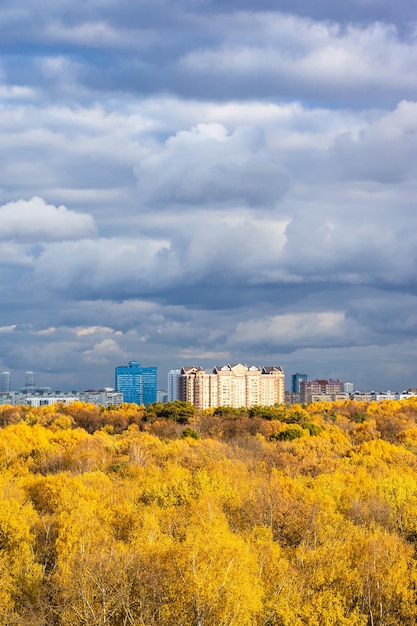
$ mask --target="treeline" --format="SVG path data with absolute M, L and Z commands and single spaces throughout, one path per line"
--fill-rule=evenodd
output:
M 412 400 L 377 403 L 320 403 L 304 406 L 255 407 L 244 411 L 225 407 L 197 413 L 193 406 L 180 402 L 144 407 L 128 404 L 110 410 L 80 403 L 35 408 L 0 406 L 0 624 L 6 626 L 391 626 L 415 625 L 417 618 L 417 401 Z

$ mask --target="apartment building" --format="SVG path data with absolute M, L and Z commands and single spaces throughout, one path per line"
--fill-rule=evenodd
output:
M 284 390 L 285 378 L 283 369 L 278 366 L 249 366 L 239 363 L 213 367 L 212 372 L 208 373 L 200 366 L 183 367 L 180 374 L 178 387 L 180 400 L 190 402 L 200 409 L 222 406 L 243 407 L 249 407 L 258 405 L 269 406 L 284 402 Z
M 344 393 L 343 382 L 339 380 L 331 380 L 318 379 L 311 381 L 302 381 L 300 384 L 300 400 L 304 403 L 308 403 L 312 401 L 312 396 L 317 396 L 321 395 L 332 396 L 339 395 Z
M 168 402 L 173 402 L 179 399 L 179 377 L 181 373 L 181 369 L 171 369 L 168 373 Z
M 325 394 L 319 393 L 321 394 L 312 394 L 309 399 L 309 402 L 313 403 L 316 402 L 342 402 L 350 400 L 350 395 L 345 393 L 339 394 Z
M 83 402 L 94 404 L 98 406 L 104 406 L 107 408 L 112 406 L 115 407 L 119 407 L 124 401 L 123 393 L 116 391 L 112 388 L 105 388 L 100 390 L 88 390 L 80 393 L 79 396 L 80 401 Z

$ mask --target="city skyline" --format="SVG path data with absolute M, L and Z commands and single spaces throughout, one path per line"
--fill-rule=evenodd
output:
M 164 386 L 169 369 L 196 364 L 209 368 L 213 363 L 278 363 L 286 373 L 307 372 L 311 378 L 353 380 L 359 389 L 407 389 L 417 385 L 416 247 L 417 147 L 417 5 L 409 0 L 369 2 L 258 0 L 151 2 L 147 0 L 108 0 L 104 3 L 19 1 L 4 0 L 1 7 L 0 140 L 0 368 L 24 385 L 24 371 L 35 371 L 37 384 L 65 390 L 112 385 L 114 365 L 136 359 L 158 368 Z
M 141 373 L 145 372 L 151 381 L 152 393 L 165 392 L 167 401 L 173 401 L 178 399 L 178 380 L 183 368 L 203 370 L 209 374 L 214 372 L 221 366 L 210 364 L 178 365 L 162 374 L 157 366 L 142 365 L 136 358 L 125 365 L 113 366 L 112 375 L 113 379 L 112 383 L 101 380 L 95 385 L 89 384 L 77 389 L 64 385 L 58 392 L 68 393 L 72 391 L 85 392 L 96 390 L 118 390 L 117 374 L 118 370 L 125 374 L 130 372 L 131 367 L 137 367 Z M 407 386 L 402 384 L 398 388 L 377 386 L 370 388 L 366 388 L 349 381 L 331 375 L 327 377 L 319 376 L 311 376 L 305 373 L 295 372 L 287 372 L 280 366 L 269 366 L 273 368 L 277 367 L 283 372 L 285 392 L 300 393 L 300 386 L 305 382 L 339 382 L 343 384 L 343 393 L 396 393 L 400 394 L 417 388 L 416 385 Z M 42 384 L 37 385 L 37 373 L 33 371 L 25 371 L 23 375 L 24 385 L 15 385 L 13 374 L 10 370 L 0 372 L 1 391 L 24 392 L 55 392 L 57 389 L 45 384 L 48 380 L 41 380 Z M 235 367 L 236 365 L 263 370 L 262 366 L 251 361 L 247 363 L 236 360 L 232 363 L 224 364 L 225 368 Z M 146 404 L 152 400 L 147 399 Z

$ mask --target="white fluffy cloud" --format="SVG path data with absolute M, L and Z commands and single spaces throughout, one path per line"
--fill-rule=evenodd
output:
M 114 339 L 105 339 L 94 345 L 91 349 L 84 352 L 82 356 L 85 361 L 94 365 L 111 365 L 118 361 L 122 362 L 127 359 L 128 354 L 123 349 L 122 350 Z
M 18 200 L 14 202 L 10 202 L 0 206 L 0 240 L 12 240 L 22 242 L 32 242 L 61 241 L 78 239 L 96 235 L 96 229 L 92 215 L 73 212 L 62 205 L 57 207 L 47 204 L 42 198 L 33 197 L 29 200 Z
M 230 134 L 223 124 L 197 124 L 190 130 L 179 131 L 175 136 L 169 138 L 161 149 L 143 158 L 135 169 L 138 179 L 138 187 L 140 195 L 144 202 L 156 203 L 163 206 L 167 204 L 190 204 L 194 206 L 203 206 L 208 203 L 226 204 L 231 203 L 253 206 L 272 206 L 280 200 L 287 187 L 286 175 L 279 161 L 266 148 L 262 130 L 254 126 L 240 127 Z

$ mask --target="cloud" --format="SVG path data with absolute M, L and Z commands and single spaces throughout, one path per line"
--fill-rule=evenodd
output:
M 357 342 L 358 330 L 352 320 L 347 319 L 344 313 L 340 311 L 324 311 L 326 312 L 294 313 L 281 315 L 242 322 L 237 325 L 235 333 L 230 337 L 229 345 L 261 347 L 269 352 L 279 349 L 287 351 L 290 346 L 292 351 L 298 347 L 313 347 L 322 346 L 327 344 L 333 347 L 337 345 L 351 345 Z
M 222 124 L 198 124 L 189 131 L 181 131 L 167 140 L 161 150 L 143 158 L 135 169 L 138 180 L 139 192 L 144 203 L 156 203 L 165 205 L 186 204 L 200 206 L 210 203 L 225 203 L 232 202 L 249 206 L 272 206 L 281 199 L 287 188 L 286 175 L 278 160 L 274 161 L 273 156 L 267 152 L 261 129 L 254 127 L 240 127 L 230 134 Z
M 18 243 L 14 241 L 4 241 L 3 239 L 0 249 L 0 263 L 5 271 L 7 267 L 14 266 L 32 266 L 33 262 L 33 257 L 31 253 L 24 244 Z M 0 226 L 0 233 L 2 232 Z M 0 235 L 0 241 L 1 239 L 1 233 Z
M 270 2 L 230 2 L 220 8 L 217 2 L 137 3 L 127 0 L 123 3 L 87 4 L 74 2 L 72 6 L 47 4 L 40 13 L 30 2 L 17 14 L 5 6 L 3 21 L 3 45 L 11 49 L 3 70 L 10 81 L 15 77 L 16 85 L 23 84 L 58 97 L 70 97 L 73 101 L 97 99 L 96 93 L 153 94 L 172 93 L 182 97 L 198 99 L 275 98 L 310 98 L 317 102 L 368 103 L 372 100 L 392 104 L 400 98 L 416 98 L 414 71 L 417 51 L 414 34 L 417 17 L 415 8 L 406 0 L 395 10 L 386 3 L 349 3 L 348 8 L 340 2 L 309 3 L 281 1 L 278 6 Z M 33 43 L 34 51 L 23 67 L 14 51 L 27 42 Z
M 343 176 L 350 179 L 363 180 L 373 180 L 383 184 L 398 183 L 410 178 L 415 179 L 417 175 L 414 165 L 417 155 L 417 102 L 401 101 L 395 109 L 382 115 L 373 121 L 368 128 L 363 129 L 359 134 L 345 133 L 336 138 L 332 155 L 339 167 Z
M 119 330 L 115 332 L 112 328 L 108 327 L 98 326 L 92 326 L 84 328 L 78 328 L 74 329 L 74 331 L 78 337 L 86 336 L 90 335 L 99 334 L 121 334 Z
M 44 2 L 41 9 L 33 0 L 4 1 L 1 13 L 2 43 L 0 105 L 0 284 L 3 299 L 0 317 L 2 366 L 13 370 L 15 381 L 27 369 L 38 370 L 42 384 L 71 389 L 113 384 L 114 365 L 133 359 L 160 367 L 162 386 L 166 369 L 201 360 L 205 368 L 222 361 L 267 362 L 315 375 L 362 379 L 361 387 L 375 386 L 376 371 L 383 385 L 416 386 L 415 298 L 417 293 L 416 212 L 417 87 L 415 81 L 417 4 L 409 2 L 318 2 L 250 0 L 219 2 L 125 0 Z
M 285 241 L 284 233 L 287 222 L 281 219 L 257 220 L 249 213 L 235 211 L 230 215 L 212 214 L 201 219 L 177 215 L 176 228 L 167 239 L 147 237 L 86 239 L 73 242 L 52 243 L 44 246 L 35 261 L 34 278 L 36 285 L 61 293 L 78 294 L 77 297 L 114 298 L 131 298 L 157 296 L 170 298 L 171 290 L 179 288 L 184 289 L 211 284 L 215 280 L 218 287 L 230 286 L 231 282 L 238 284 L 254 284 L 270 281 Z
M 29 200 L 19 200 L 7 203 L 0 207 L 0 239 L 24 242 L 45 241 L 65 241 L 95 235 L 96 231 L 93 218 L 87 214 L 76 213 L 63 206 L 57 207 L 47 204 L 42 198 L 34 197 Z
M 103 364 L 111 365 L 115 363 L 118 359 L 122 361 L 126 359 L 127 355 L 125 351 L 120 348 L 115 340 L 111 339 L 104 339 L 104 340 L 94 345 L 92 349 L 86 351 L 82 354 L 82 358 L 88 363 L 104 365 Z
M 15 331 L 16 327 L 16 325 L 11 325 L 7 326 L 4 326 L 0 327 L 0 333 L 11 333 Z
M 68 293 L 68 290 L 79 293 L 81 298 L 88 294 L 91 298 L 109 295 L 109 289 L 127 295 L 135 292 L 137 284 L 148 285 L 156 278 L 154 267 L 158 265 L 159 254 L 163 252 L 167 245 L 165 241 L 156 241 L 141 239 L 101 239 L 95 240 L 85 239 L 80 241 L 51 244 L 44 249 L 37 260 L 35 270 L 35 279 L 41 284 L 47 286 L 51 289 Z
M 50 335 L 56 333 L 57 329 L 54 327 L 47 327 L 49 328 L 45 328 L 38 330 L 31 330 L 29 331 L 32 335 L 33 334 L 40 336 L 45 336 Z

